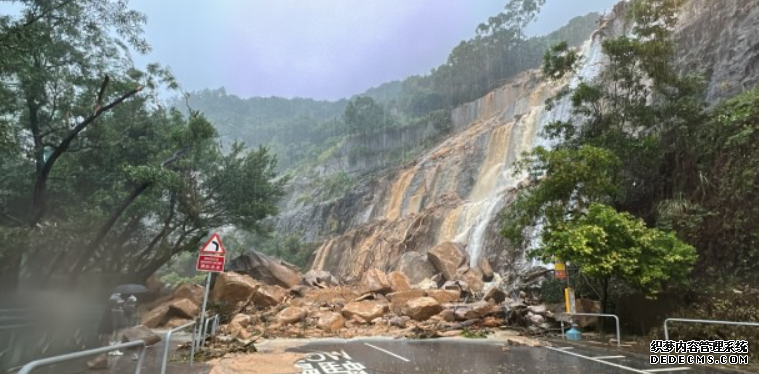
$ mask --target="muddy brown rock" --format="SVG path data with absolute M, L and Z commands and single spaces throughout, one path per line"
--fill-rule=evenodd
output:
M 483 276 L 479 269 L 475 268 L 470 268 L 457 278 L 466 283 L 468 292 L 477 293 L 483 291 L 484 285 L 482 278 Z
M 230 304 L 235 304 L 241 302 L 249 302 L 260 286 L 261 285 L 249 276 L 232 272 L 224 272 L 219 274 L 211 291 L 210 298 L 212 301 L 223 302 Z
M 429 251 L 427 255 L 430 262 L 438 273 L 442 273 L 446 280 L 454 280 L 458 269 L 467 262 L 468 257 L 461 244 L 452 242 L 446 242 L 436 246 Z
M 334 333 L 338 331 L 345 326 L 345 319 L 340 313 L 332 312 L 327 312 L 320 316 L 317 322 L 317 327 L 325 331 L 329 332 Z
M 188 299 L 197 305 L 201 305 L 203 300 L 204 296 L 205 287 L 186 283 L 177 286 L 172 295 L 172 299 Z
M 587 299 L 581 298 L 583 299 L 577 299 L 575 303 L 576 305 L 576 313 L 601 313 L 601 306 L 599 301 Z M 579 316 L 574 318 L 575 323 L 581 328 L 584 328 L 597 325 L 599 321 L 598 317 L 583 316 L 581 317 Z
M 227 327 L 227 331 L 230 335 L 239 337 L 240 332 L 244 330 L 249 326 L 251 322 L 251 318 L 249 315 L 241 314 L 237 314 L 231 320 Z
M 172 316 L 184 317 L 189 318 L 193 318 L 197 316 L 200 312 L 200 306 L 188 299 L 181 299 L 170 302 L 169 307 L 170 308 L 169 313 Z
M 402 307 L 409 301 L 416 298 L 425 297 L 428 293 L 424 290 L 411 290 L 405 291 L 391 293 L 386 296 L 390 301 L 390 307 L 393 312 L 400 315 Z
M 428 296 L 436 300 L 438 303 L 442 304 L 454 302 L 459 300 L 461 296 L 460 291 L 456 290 L 426 290 L 427 296 Z
M 417 321 L 425 321 L 431 317 L 441 312 L 443 308 L 436 300 L 430 297 L 423 297 L 420 298 L 409 300 L 403 308 L 403 314 Z
M 182 326 L 192 321 L 191 319 L 178 317 L 174 317 L 169 319 L 167 323 L 166 322 L 164 326 L 171 329 Z
M 385 273 L 375 268 L 367 271 L 362 278 L 360 285 L 360 289 L 362 293 L 382 293 L 380 294 L 388 293 L 392 291 L 392 287 Z
M 284 309 L 277 315 L 277 319 L 280 323 L 285 324 L 292 324 L 304 320 L 308 314 L 308 310 L 304 308 L 291 306 Z
M 425 278 L 414 286 L 413 288 L 422 290 L 437 289 L 439 284 L 430 278 Z
M 156 328 L 164 324 L 168 319 L 169 308 L 168 304 L 162 304 L 152 309 L 146 313 L 142 315 L 141 320 L 141 324 L 149 328 Z
M 430 278 L 436 274 L 435 270 L 431 263 L 428 260 L 426 255 L 416 252 L 405 252 L 400 258 L 398 263 L 397 270 L 406 275 L 409 280 L 410 284 L 415 285 L 422 281 L 426 278 Z
M 144 325 L 139 325 L 125 330 L 121 334 L 121 342 L 132 342 L 141 340 L 144 341 L 146 346 L 151 346 L 161 341 L 162 340 L 160 336 L 156 334 Z
M 407 291 L 411 289 L 410 283 L 408 278 L 403 273 L 398 271 L 395 271 L 388 274 L 388 280 L 391 286 L 393 292 Z
M 270 286 L 268 285 L 261 285 L 256 291 L 253 296 L 252 301 L 255 306 L 260 307 L 270 307 L 278 305 L 283 302 L 286 298 L 288 294 L 287 290 L 277 285 Z
M 455 313 L 451 310 L 445 309 L 439 313 L 440 318 L 444 321 L 447 322 L 454 322 L 456 318 Z
M 350 319 L 355 316 L 367 323 L 378 317 L 382 317 L 388 308 L 387 305 L 382 304 L 375 301 L 366 300 L 364 301 L 354 301 L 349 303 L 343 308 L 342 313 L 345 317 Z

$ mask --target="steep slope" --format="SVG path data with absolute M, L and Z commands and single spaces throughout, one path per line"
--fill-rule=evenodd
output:
M 327 238 L 314 257 L 313 269 L 330 271 L 348 279 L 357 277 L 368 268 L 395 269 L 402 254 L 412 251 L 424 253 L 442 242 L 453 241 L 465 244 L 472 266 L 485 257 L 500 272 L 513 280 L 530 267 L 524 259 L 524 248 L 510 248 L 498 233 L 499 214 L 508 208 L 521 184 L 530 183 L 524 176 L 513 176 L 514 164 L 522 153 L 538 145 L 550 145 L 540 135 L 544 126 L 554 120 L 565 119 L 570 115 L 568 102 L 560 102 L 550 111 L 543 102 L 560 88 L 561 84 L 546 84 L 537 71 L 528 71 L 476 101 L 460 106 L 451 112 L 453 135 L 396 171 L 366 179 L 344 197 L 313 205 L 290 203 L 287 210 L 277 220 L 278 229 L 287 232 L 302 232 L 308 241 Z M 720 86 L 750 84 L 756 80 L 756 59 L 759 54 L 759 28 L 750 26 L 758 23 L 757 7 L 748 0 L 734 2 L 716 9 L 708 0 L 692 0 L 685 5 L 679 31 L 681 62 L 685 68 L 710 71 L 708 98 L 713 101 L 730 95 L 728 91 L 717 92 Z M 604 64 L 600 46 L 605 38 L 627 32 L 623 14 L 626 3 L 621 2 L 603 18 L 599 29 L 581 49 L 586 62 L 578 75 L 563 83 L 576 84 L 579 79 L 591 79 L 599 74 Z M 692 33 L 699 28 L 716 31 L 696 38 Z M 698 60 L 686 51 L 700 51 L 710 58 Z M 741 59 L 721 51 L 739 51 Z

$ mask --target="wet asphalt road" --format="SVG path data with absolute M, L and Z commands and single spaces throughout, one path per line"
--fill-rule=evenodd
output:
M 517 373 L 532 374 L 620 374 L 639 373 L 648 374 L 669 373 L 688 374 L 731 373 L 727 371 L 720 371 L 712 367 L 659 366 L 647 364 L 647 356 L 632 356 L 628 354 L 598 349 L 577 347 L 553 349 L 544 347 L 510 346 L 486 341 L 466 340 L 425 340 L 421 341 L 368 339 L 362 340 L 314 342 L 288 351 L 311 354 L 297 364 L 308 374 L 333 373 L 360 374 L 362 369 L 366 373 L 473 374 Z M 668 368 L 676 370 L 661 370 Z

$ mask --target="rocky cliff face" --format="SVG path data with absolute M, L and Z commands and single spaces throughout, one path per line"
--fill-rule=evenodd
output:
M 717 103 L 724 99 L 740 93 L 756 85 L 759 81 L 759 4 L 754 0 L 714 1 L 705 0 L 690 0 L 683 7 L 678 30 L 678 62 L 684 71 L 699 71 L 704 73 L 707 79 L 706 97 L 708 103 Z
M 604 38 L 625 33 L 626 29 L 623 14 L 626 4 L 622 2 L 604 16 L 599 29 L 581 49 L 585 62 L 578 75 L 556 85 L 545 82 L 537 71 L 527 71 L 479 100 L 461 106 L 451 111 L 452 135 L 401 168 L 366 178 L 351 192 L 339 199 L 312 205 L 289 203 L 288 208 L 277 220 L 279 230 L 303 232 L 309 240 L 325 240 L 314 258 L 312 269 L 328 270 L 347 279 L 357 278 L 370 267 L 388 271 L 396 269 L 401 254 L 412 251 L 424 254 L 435 245 L 449 241 L 463 244 L 474 267 L 482 257 L 513 282 L 531 265 L 525 261 L 523 248 L 512 248 L 499 236 L 499 216 L 513 200 L 521 184 L 530 183 L 523 175 L 514 175 L 514 164 L 522 153 L 538 145 L 551 146 L 540 134 L 544 126 L 553 121 L 570 117 L 569 102 L 560 102 L 551 110 L 546 109 L 544 101 L 564 85 L 597 76 L 605 64 L 600 45 Z M 722 98 L 739 89 L 735 85 L 750 85 L 756 82 L 759 53 L 759 7 L 751 0 L 737 1 L 718 6 L 707 0 L 691 0 L 684 8 L 679 30 L 681 63 L 691 70 L 694 66 L 711 71 L 707 96 L 711 100 Z M 732 85 L 730 90 L 722 90 L 725 81 Z

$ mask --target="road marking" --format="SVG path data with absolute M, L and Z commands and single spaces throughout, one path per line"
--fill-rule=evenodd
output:
M 561 350 L 570 350 L 575 348 L 573 347 L 558 347 L 554 349 Z
M 578 354 L 577 353 L 569 352 L 565 349 L 550 347 L 546 346 L 545 348 L 566 354 L 590 360 L 596 362 L 615 367 L 625 370 L 641 374 L 650 374 L 649 372 L 613 363 L 605 361 L 595 358 Z
M 626 357 L 621 355 L 617 355 L 615 356 L 597 356 L 592 358 L 597 359 L 602 359 L 600 360 L 607 359 L 613 359 L 624 358 Z
M 407 362 L 410 362 L 410 360 L 394 353 L 381 348 L 368 343 L 364 343 L 365 345 L 378 350 L 395 357 Z
M 672 368 L 650 369 L 644 371 L 651 373 L 656 372 L 677 371 L 682 371 L 689 370 L 692 368 L 688 367 L 676 367 Z

